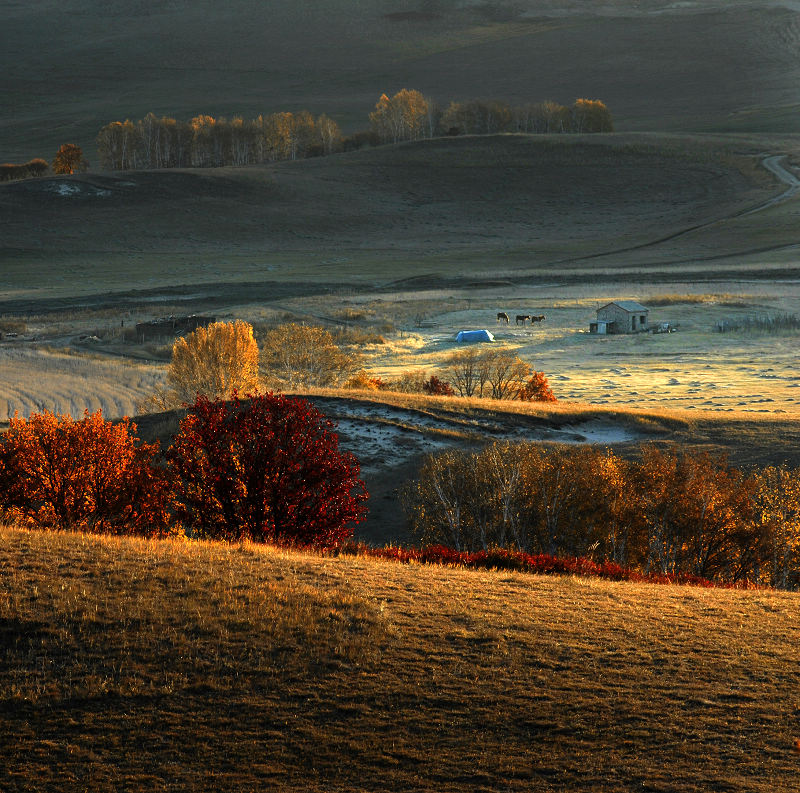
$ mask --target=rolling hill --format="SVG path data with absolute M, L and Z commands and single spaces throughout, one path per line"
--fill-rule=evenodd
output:
M 652 264 L 653 277 L 666 268 L 694 264 L 709 257 L 744 256 L 755 250 L 779 250 L 797 241 L 793 213 L 783 205 L 745 215 L 786 188 L 762 166 L 764 139 L 756 138 L 629 134 L 610 136 L 498 136 L 451 138 L 376 148 L 315 159 L 244 168 L 117 173 L 30 180 L 0 185 L 0 205 L 5 231 L 0 252 L 4 265 L 4 310 L 23 310 L 24 299 L 116 294 L 181 286 L 189 294 L 203 284 L 229 295 L 233 282 L 267 294 L 277 282 L 305 293 L 347 283 L 370 288 L 400 279 L 437 274 L 446 278 L 515 276 L 551 278 L 554 266 L 565 279 L 571 262 L 578 278 L 596 279 L 598 272 Z M 795 156 L 793 140 L 771 139 L 771 151 Z M 753 270 L 764 269 L 763 256 Z
M 5 652 L 0 683 L 0 730 L 15 739 L 0 743 L 3 788 L 15 791 L 217 790 L 332 791 L 606 791 L 785 793 L 796 789 L 800 657 L 796 593 L 697 589 L 397 564 L 362 558 L 324 558 L 243 544 L 160 542 L 0 528 L 0 634 Z
M 662 0 L 582 2 L 574 0 L 334 0 L 320 7 L 284 0 L 265 3 L 254 0 L 62 0 L 4 3 L 3 45 L 0 49 L 0 102 L 6 110 L 0 123 L 0 161 L 25 161 L 36 156 L 52 157 L 61 142 L 75 142 L 91 153 L 98 129 L 109 121 L 140 117 L 151 111 L 187 119 L 197 114 L 254 116 L 275 111 L 304 109 L 333 116 L 347 132 L 366 127 L 368 113 L 381 93 L 407 87 L 421 90 L 441 103 L 472 98 L 499 98 L 514 102 L 553 100 L 569 104 L 578 96 L 603 99 L 613 111 L 619 130 L 794 132 L 800 130 L 797 49 L 800 26 L 797 4 L 788 0 L 700 0 L 677 3 Z

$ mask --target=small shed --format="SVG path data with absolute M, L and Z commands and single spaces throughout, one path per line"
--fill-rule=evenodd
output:
M 464 343 L 494 342 L 494 336 L 487 329 L 482 329 L 480 330 L 465 330 L 459 331 L 456 337 L 456 342 Z
M 205 327 L 215 322 L 215 317 L 198 315 L 178 316 L 171 315 L 165 318 L 155 319 L 147 322 L 137 323 L 136 328 L 137 340 L 141 343 L 151 340 L 169 339 L 195 331 L 200 327 Z
M 613 334 L 636 333 L 648 330 L 649 324 L 648 318 L 649 309 L 635 301 L 623 300 L 625 301 L 615 301 L 603 306 L 597 310 L 597 321 L 590 324 L 590 332 L 601 334 Z

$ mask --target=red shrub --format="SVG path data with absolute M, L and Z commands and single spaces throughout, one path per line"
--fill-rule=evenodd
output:
M 103 420 L 100 411 L 90 415 L 87 410 L 82 420 L 76 422 L 69 416 L 57 416 L 48 412 L 33 415 L 28 419 L 13 418 L 0 444 L 0 506 L 9 519 L 42 528 L 71 529 L 101 533 L 132 533 L 149 536 L 164 533 L 170 524 L 167 509 L 167 484 L 162 471 L 152 464 L 159 445 L 137 444 L 136 427 L 127 418 L 118 423 Z
M 512 570 L 543 575 L 574 575 L 618 581 L 629 581 L 649 583 L 690 585 L 703 587 L 732 586 L 727 584 L 717 584 L 697 576 L 681 574 L 675 575 L 643 574 L 610 562 L 597 563 L 584 557 L 559 557 L 546 554 L 532 554 L 499 548 L 472 553 L 458 551 L 442 545 L 436 545 L 419 548 L 388 547 L 378 548 L 361 544 L 351 543 L 338 547 L 335 552 L 348 555 L 358 555 L 389 560 L 406 564 L 413 562 L 424 564 L 447 565 L 476 569 Z M 734 585 L 740 588 L 748 588 L 747 581 Z
M 249 395 L 246 402 L 236 396 L 229 402 L 198 397 L 166 455 L 174 478 L 176 513 L 202 537 L 231 540 L 246 538 L 256 541 L 331 547 L 352 534 L 352 525 L 363 518 L 367 496 L 354 455 L 340 451 L 332 422 L 305 400 L 270 394 Z
M 449 383 L 440 379 L 435 375 L 431 375 L 429 379 L 423 383 L 423 391 L 428 394 L 442 396 L 453 396 L 455 392 Z

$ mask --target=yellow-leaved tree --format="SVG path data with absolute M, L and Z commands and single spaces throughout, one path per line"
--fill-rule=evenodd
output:
M 230 397 L 235 391 L 242 395 L 256 391 L 259 386 L 258 370 L 259 362 L 259 353 L 252 326 L 241 320 L 230 322 L 216 322 L 177 339 L 173 344 L 171 361 L 167 376 L 168 388 L 158 389 L 154 395 L 139 407 L 141 411 L 165 410 L 194 402 L 199 393 L 211 399 Z
M 359 355 L 347 352 L 338 346 L 329 331 L 319 326 L 309 326 L 296 323 L 287 323 L 272 329 L 263 337 L 261 360 L 265 380 L 270 387 L 282 388 L 335 387 L 344 382 L 360 368 L 361 359 Z
M 396 143 L 400 141 L 412 140 L 424 137 L 426 130 L 425 122 L 430 109 L 430 102 L 419 91 L 403 89 L 390 98 L 384 93 L 379 99 L 374 110 L 369 116 L 372 129 L 382 142 L 389 142 Z

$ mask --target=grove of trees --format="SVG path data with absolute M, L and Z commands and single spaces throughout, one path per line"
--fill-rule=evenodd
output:
M 325 155 L 364 146 L 459 134 L 493 134 L 503 132 L 543 133 L 592 133 L 613 131 L 613 120 L 605 104 L 600 100 L 577 99 L 571 107 L 548 101 L 515 106 L 499 100 L 451 102 L 444 110 L 432 99 L 415 90 L 403 89 L 392 96 L 382 94 L 369 116 L 370 129 L 344 137 L 337 123 L 325 113 L 315 117 L 307 111 L 273 113 L 252 119 L 215 117 L 201 114 L 186 122 L 149 113 L 142 119 L 110 122 L 100 130 L 96 140 L 102 168 L 109 170 L 239 166 Z
M 341 138 L 338 124 L 324 114 L 315 118 L 305 110 L 297 113 L 282 112 L 247 120 L 237 116 L 230 120 L 201 114 L 187 123 L 166 117 L 159 118 L 152 113 L 137 121 L 112 122 L 101 129 L 96 139 L 102 168 L 110 170 L 154 169 L 162 168 L 240 166 L 329 154 L 336 148 Z
M 607 449 L 505 443 L 494 444 L 478 452 L 452 450 L 428 458 L 404 499 L 414 537 L 424 545 L 441 544 L 462 551 L 483 551 L 498 547 L 538 554 L 606 560 L 646 573 L 685 574 L 733 582 L 745 580 L 782 588 L 800 587 L 800 471 L 772 467 L 746 474 L 707 453 L 643 446 L 639 460 L 624 460 Z
M 446 359 L 444 373 L 447 380 L 461 397 L 489 397 L 495 399 L 519 399 L 525 401 L 539 401 L 552 402 L 556 400 L 544 373 L 534 371 L 532 366 L 507 349 L 501 348 L 480 349 L 476 347 L 468 347 L 463 350 L 456 351 Z
M 600 100 L 577 99 L 570 108 L 551 101 L 514 106 L 499 100 L 452 102 L 443 110 L 431 99 L 417 91 L 403 89 L 390 98 L 385 94 L 380 97 L 374 111 L 370 115 L 371 130 L 380 142 L 387 143 L 458 134 L 485 135 L 506 132 L 541 133 L 587 133 L 612 132 L 614 128 L 611 115 L 605 104 Z

